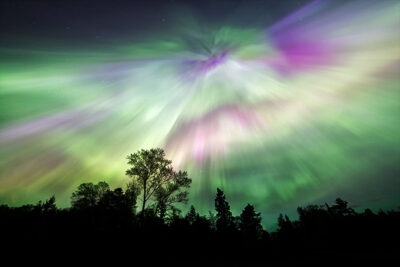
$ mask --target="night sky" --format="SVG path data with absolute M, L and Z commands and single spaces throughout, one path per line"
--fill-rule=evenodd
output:
M 217 186 L 224 190 L 235 215 L 249 202 L 264 214 L 264 224 L 270 224 L 280 212 L 293 215 L 298 205 L 331 202 L 338 196 L 346 200 L 355 208 L 394 209 L 400 206 L 400 5 L 397 1 L 214 1 L 8 1 L 0 2 L 0 202 L 15 205 L 32 203 L 55 194 L 59 207 L 70 206 L 69 195 L 80 183 L 106 180 L 113 187 L 126 185 L 127 155 L 143 148 L 163 147 L 177 169 L 187 170 L 193 181 L 190 191 L 190 200 L 203 214 L 212 209 Z

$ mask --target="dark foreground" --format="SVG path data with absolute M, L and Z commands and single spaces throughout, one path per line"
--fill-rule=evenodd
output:
M 373 213 L 368 209 L 361 213 L 356 212 L 347 206 L 346 202 L 338 199 L 334 205 L 298 207 L 299 219 L 293 222 L 286 216 L 278 217 L 278 231 L 269 233 L 260 227 L 260 217 L 249 204 L 239 217 L 224 217 L 221 206 L 217 207 L 217 216 L 200 216 L 193 207 L 186 216 L 174 216 L 161 218 L 150 211 L 136 214 L 116 198 L 107 202 L 103 202 L 91 207 L 62 209 L 56 208 L 54 198 L 42 203 L 17 207 L 0 206 L 0 219 L 1 239 L 3 256 L 10 256 L 14 252 L 21 257 L 14 257 L 14 263 L 24 259 L 24 255 L 35 255 L 35 260 L 41 261 L 55 256 L 57 265 L 62 261 L 76 260 L 82 257 L 94 264 L 98 262 L 127 262 L 132 266 L 163 266 L 172 264 L 182 266 L 198 265 L 207 266 L 219 265 L 224 266 L 264 266 L 271 262 L 273 266 L 286 262 L 298 262 L 317 263 L 325 265 L 336 264 L 399 261 L 400 211 L 390 211 Z

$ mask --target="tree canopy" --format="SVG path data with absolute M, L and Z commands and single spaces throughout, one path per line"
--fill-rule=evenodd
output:
M 72 208 L 81 209 L 91 208 L 96 206 L 99 202 L 102 197 L 110 188 L 107 182 L 102 181 L 96 184 L 90 183 L 92 182 L 87 183 L 83 183 L 79 185 L 78 189 L 72 193 L 71 200 Z
M 188 197 L 188 189 L 192 181 L 185 171 L 175 171 L 172 166 L 172 161 L 166 159 L 164 150 L 160 148 L 155 149 L 145 150 L 143 149 L 127 157 L 128 163 L 131 167 L 126 172 L 127 175 L 132 178 L 132 179 L 129 185 L 131 191 L 135 191 L 140 198 L 142 206 L 141 211 L 143 213 L 147 207 L 146 205 L 150 202 L 150 208 L 152 208 L 154 212 L 162 218 L 170 211 L 173 215 L 180 210 L 174 205 L 177 203 L 187 203 Z

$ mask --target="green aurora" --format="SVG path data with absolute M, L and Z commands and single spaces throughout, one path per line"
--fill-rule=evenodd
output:
M 236 215 L 248 203 L 254 204 L 267 220 L 281 211 L 292 215 L 299 204 L 332 202 L 337 196 L 347 200 L 355 207 L 396 208 L 400 205 L 400 36 L 399 3 L 389 1 L 371 6 L 352 3 L 331 9 L 317 1 L 273 24 L 260 27 L 212 25 L 207 30 L 183 29 L 171 31 L 170 37 L 154 34 L 143 41 L 113 43 L 106 45 L 88 45 L 73 49 L 54 44 L 13 48 L 0 47 L 0 202 L 12 205 L 32 203 L 55 194 L 59 207 L 70 206 L 70 194 L 80 183 L 106 180 L 114 187 L 124 187 L 128 181 L 126 156 L 142 148 L 163 147 L 176 168 L 187 170 L 193 180 L 189 201 L 204 213 L 212 209 L 217 186 L 224 190 Z M 352 10 L 359 10 L 357 17 Z

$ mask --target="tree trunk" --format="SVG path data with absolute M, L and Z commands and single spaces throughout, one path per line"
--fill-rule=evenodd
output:
M 144 181 L 143 186 L 143 195 L 142 210 L 142 217 L 144 216 L 144 212 L 146 200 L 147 195 L 146 197 L 146 182 L 148 181 Z

